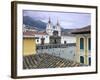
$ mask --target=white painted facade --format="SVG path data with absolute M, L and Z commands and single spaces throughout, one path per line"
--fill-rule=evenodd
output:
M 67 43 L 76 43 L 76 37 L 72 36 L 61 36 L 61 44 L 64 44 L 65 40 L 66 42 Z M 42 38 L 46 39 L 44 41 L 45 44 L 49 44 L 50 40 L 49 39 L 49 35 L 43 35 L 35 34 L 35 37 L 38 37 L 38 39 L 36 39 L 36 44 L 41 44 L 41 38 Z
M 46 30 L 47 34 L 50 36 L 54 35 L 53 34 L 53 27 L 51 23 L 47 23 Z
M 57 21 L 56 25 L 53 25 L 51 22 L 50 17 L 46 27 L 46 33 L 50 36 L 52 36 L 54 31 L 58 31 L 58 36 L 61 36 L 61 27 L 58 20 Z
M 55 26 L 53 25 L 50 19 L 50 17 L 46 27 L 46 32 L 42 33 L 37 31 L 38 30 L 34 29 L 29 28 L 31 29 L 25 27 L 27 26 L 23 24 L 23 30 L 24 32 L 28 31 L 32 31 L 35 32 L 34 35 L 36 37 L 38 37 L 38 39 L 36 39 L 36 44 L 41 44 L 41 38 L 44 38 L 44 44 L 49 44 L 50 42 L 50 41 L 49 37 L 52 36 L 53 36 L 53 32 L 56 31 L 58 31 L 58 36 L 61 36 L 61 44 L 66 44 L 63 42 L 70 43 L 76 43 L 76 37 L 75 36 L 63 35 L 61 33 L 61 27 L 58 20 L 57 19 L 57 24 L 56 22 Z
M 61 36 L 61 44 L 64 44 L 64 42 L 69 43 L 76 43 L 76 37 L 72 36 L 66 36 L 68 35 L 65 36 Z
M 76 37 L 72 36 L 63 35 L 65 36 L 61 35 L 61 27 L 58 20 L 57 21 L 56 25 L 54 27 L 52 24 L 50 18 L 49 19 L 49 20 L 47 24 L 46 31 L 49 36 L 52 36 L 53 35 L 53 31 L 58 31 L 58 36 L 61 36 L 61 44 L 64 44 L 64 42 L 69 43 L 76 43 Z M 49 41 L 48 40 L 48 42 L 49 42 Z
M 36 34 L 35 33 L 35 37 L 38 37 L 38 39 L 36 39 L 36 44 L 41 44 L 41 38 L 44 38 L 44 43 L 47 44 L 49 43 L 49 35 Z
M 24 23 L 23 25 L 23 32 L 30 31 L 38 31 L 35 29 L 29 28 L 28 29 Z

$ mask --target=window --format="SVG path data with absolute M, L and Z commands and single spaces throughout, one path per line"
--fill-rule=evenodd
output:
M 89 57 L 89 65 L 91 65 L 91 57 Z
M 84 57 L 82 56 L 80 56 L 80 63 L 84 63 Z
M 80 38 L 80 49 L 84 49 L 84 38 Z
M 91 38 L 88 38 L 88 50 L 91 50 Z
M 64 44 L 66 44 L 66 41 L 64 41 Z
M 38 38 L 37 41 L 38 42 L 39 42 Z

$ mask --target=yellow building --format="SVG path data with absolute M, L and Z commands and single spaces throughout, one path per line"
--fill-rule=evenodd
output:
M 23 32 L 23 55 L 26 56 L 36 54 L 36 42 L 35 41 L 36 37 L 35 37 L 33 32 L 29 31 L 25 32 Z
M 76 61 L 82 63 L 82 64 L 91 65 L 91 33 L 90 35 L 91 31 L 90 30 L 91 26 L 90 25 L 83 28 L 77 30 L 71 33 L 76 34 L 76 52 L 75 57 Z

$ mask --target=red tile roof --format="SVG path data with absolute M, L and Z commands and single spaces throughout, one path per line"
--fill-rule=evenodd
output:
M 57 68 L 60 67 L 58 68 L 67 67 L 74 67 L 85 66 L 85 65 L 78 63 L 77 62 L 62 58 L 58 56 L 56 56 L 46 53 L 41 53 L 43 54 L 39 54 L 26 56 L 23 57 L 23 69 L 34 69 L 38 68 L 36 69 L 43 68 Z
M 45 32 L 37 32 L 34 34 L 43 35 L 47 35 L 47 33 Z
M 35 37 L 35 35 L 47 35 L 47 33 L 46 32 L 42 32 L 30 31 L 27 31 L 23 32 L 24 37 Z
M 22 33 L 24 34 L 22 35 L 27 36 L 34 36 L 34 33 L 31 31 L 27 31 Z

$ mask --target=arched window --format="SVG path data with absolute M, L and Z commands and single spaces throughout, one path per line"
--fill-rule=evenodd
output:
M 64 44 L 66 44 L 66 41 L 64 41 Z
M 88 38 L 88 50 L 91 50 L 91 38 Z
M 84 63 L 84 57 L 82 56 L 80 56 L 80 63 Z
M 91 57 L 89 57 L 89 65 L 91 65 Z
M 84 38 L 80 38 L 80 49 L 84 49 Z

